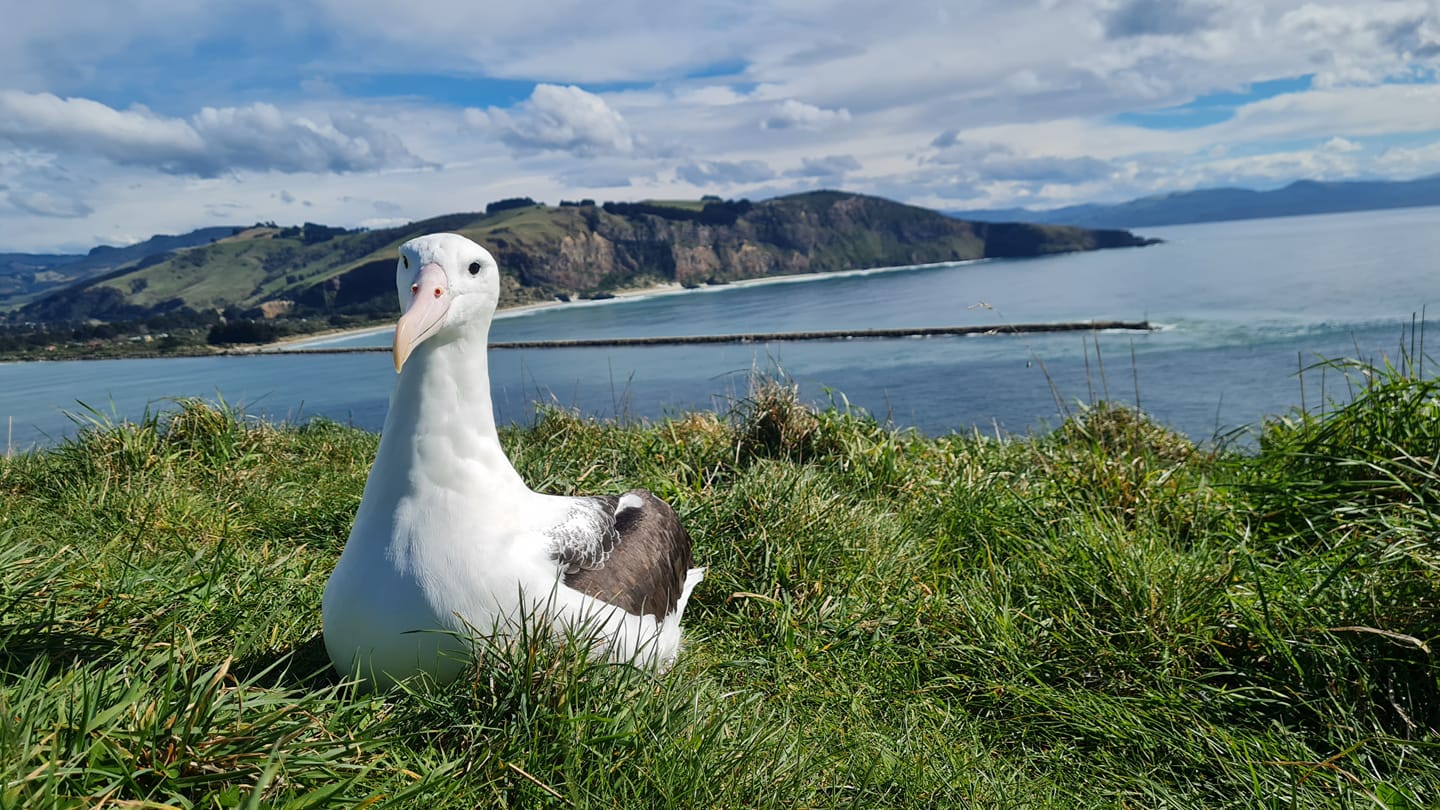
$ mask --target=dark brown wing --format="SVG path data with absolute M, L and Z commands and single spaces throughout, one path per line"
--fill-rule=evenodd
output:
M 613 496 L 593 499 L 605 507 L 600 529 L 591 546 L 576 558 L 577 550 L 557 551 L 555 559 L 563 565 L 565 585 L 637 615 L 652 615 L 659 620 L 673 611 L 681 595 L 687 574 L 693 563 L 691 539 L 672 508 L 647 490 L 635 489 L 619 497 Z

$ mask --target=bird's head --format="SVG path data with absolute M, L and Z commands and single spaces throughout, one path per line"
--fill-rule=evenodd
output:
M 403 313 L 396 326 L 393 350 L 395 370 L 399 372 L 414 349 L 423 342 L 444 331 L 474 323 L 488 323 L 496 308 L 499 291 L 499 272 L 495 260 L 485 248 L 462 236 L 450 232 L 417 237 L 400 246 L 396 274 L 397 290 Z

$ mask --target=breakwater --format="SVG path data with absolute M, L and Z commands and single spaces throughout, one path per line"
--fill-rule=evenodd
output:
M 1105 320 L 1076 322 L 894 328 L 851 330 L 813 331 L 611 338 L 569 339 L 493 342 L 489 346 L 493 349 L 537 349 L 651 346 L 853 340 L 1025 334 L 1084 331 L 1152 331 L 1156 328 L 1149 321 L 1122 321 Z M 322 354 L 391 351 L 385 346 L 363 347 L 325 347 L 278 349 L 233 349 L 226 354 Z

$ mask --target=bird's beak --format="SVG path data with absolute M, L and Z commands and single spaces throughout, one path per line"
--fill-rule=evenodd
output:
M 429 263 L 420 268 L 412 281 L 410 301 L 396 325 L 393 348 L 393 354 L 395 370 L 398 374 L 413 350 L 436 331 L 443 323 L 451 303 L 446 275 L 438 263 Z

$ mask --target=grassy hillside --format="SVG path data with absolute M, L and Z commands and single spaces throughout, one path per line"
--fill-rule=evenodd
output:
M 256 227 L 209 245 L 179 251 L 156 263 L 109 276 L 92 287 L 112 289 L 124 296 L 128 303 L 149 309 L 183 305 L 197 310 L 230 306 L 253 307 L 302 286 L 315 284 L 390 251 L 403 240 L 390 232 L 349 232 L 327 238 L 311 237 L 304 228 Z
M 42 291 L 48 286 L 55 286 L 74 279 L 64 272 L 64 266 L 78 261 L 84 257 L 79 255 L 51 254 L 0 253 L 0 307 L 11 301 Z
M 310 224 L 297 228 L 253 228 L 221 240 L 136 260 L 100 278 L 33 302 L 19 311 L 21 320 L 47 322 L 138 320 L 183 309 L 199 312 L 230 308 L 265 318 L 288 312 L 312 316 L 393 311 L 395 248 L 409 237 L 440 231 L 457 231 L 492 249 L 503 271 L 502 305 L 598 294 L 621 288 L 676 282 L 691 285 L 776 275 L 1004 256 L 1023 256 L 1147 243 L 1128 233 L 1051 226 L 974 224 L 956 221 L 939 213 L 878 198 L 838 192 L 815 192 L 759 202 L 675 201 L 550 206 L 524 205 L 484 214 L 455 214 L 377 231 L 347 231 Z
M 204 245 L 229 236 L 236 229 L 229 227 L 209 227 L 178 235 L 156 235 L 147 240 L 123 247 L 103 245 L 93 248 L 85 255 L 0 254 L 0 311 L 17 308 L 55 289 L 81 284 L 121 268 L 134 267 L 149 257 L 197 245 Z
M 595 423 L 556 410 L 503 437 L 519 470 L 539 488 L 563 493 L 645 485 L 677 505 L 710 572 L 690 603 L 688 648 L 665 678 L 595 662 L 539 633 L 516 647 L 487 650 L 473 673 L 456 684 L 360 697 L 330 676 L 317 640 L 321 588 L 346 538 L 377 437 L 327 422 L 278 429 L 194 402 L 134 425 L 98 426 L 59 448 L 0 461 L 0 806 L 182 807 L 475 806 L 676 807 L 1436 807 L 1440 798 L 1440 481 L 1440 382 L 1371 369 L 1354 404 L 1322 416 L 1274 420 L 1251 455 L 1200 448 L 1124 409 L 1101 405 L 1076 414 L 1051 435 L 1002 439 L 896 433 L 857 413 L 807 411 L 781 386 L 762 386 L 728 418 L 694 414 L 648 426 Z

